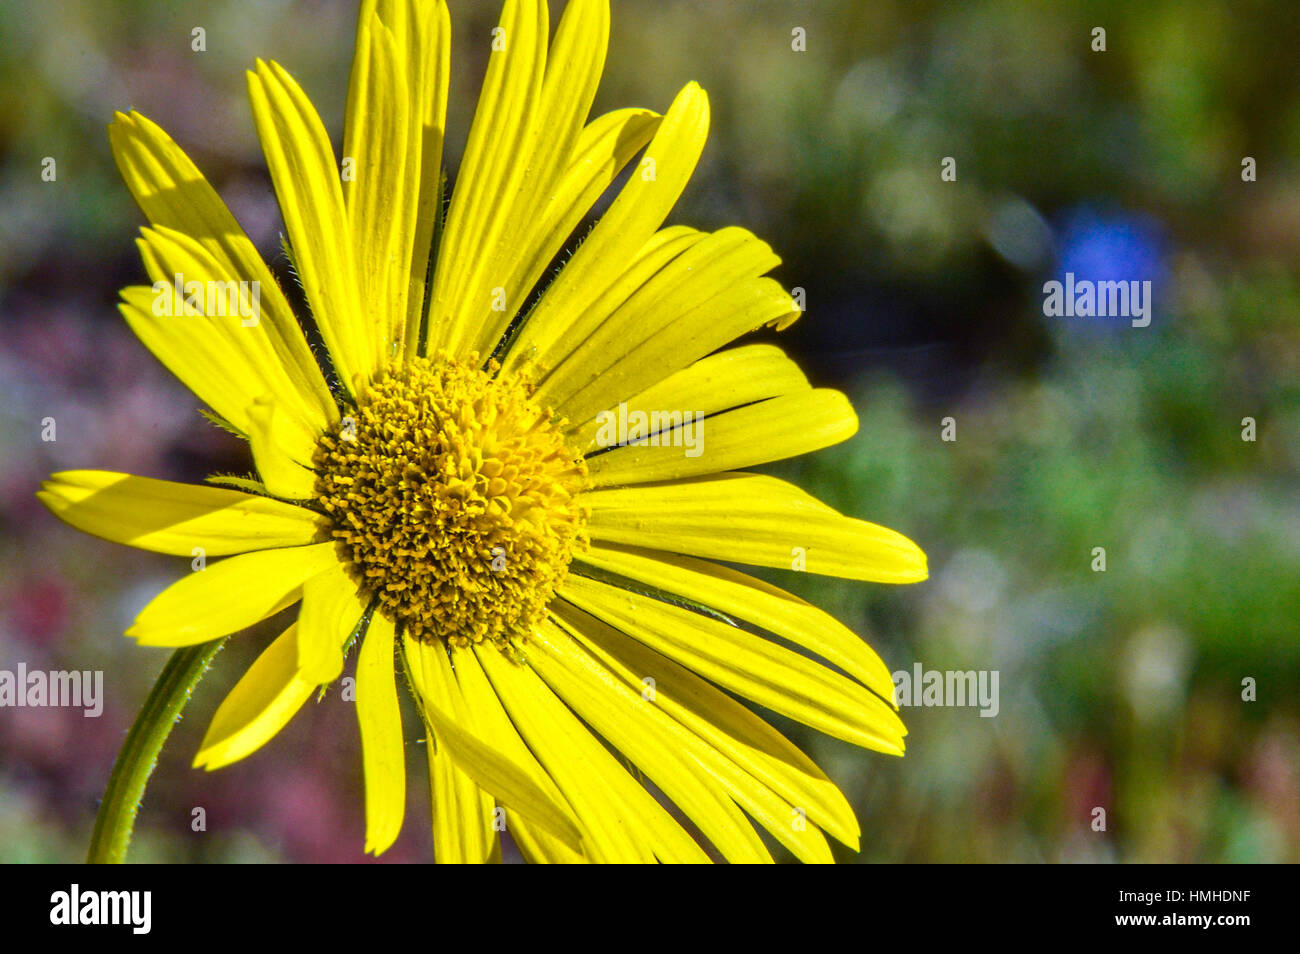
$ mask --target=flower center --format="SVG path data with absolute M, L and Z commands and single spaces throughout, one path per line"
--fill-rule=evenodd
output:
M 321 437 L 314 458 L 317 500 L 331 518 L 340 557 L 363 593 L 377 597 L 379 610 L 421 641 L 442 639 L 459 646 L 490 639 L 504 649 L 513 637 L 527 637 L 566 573 L 575 544 L 585 546 L 585 514 L 574 500 L 587 469 L 581 458 L 567 448 L 554 415 L 531 402 L 531 387 L 522 380 L 501 380 L 479 368 L 476 354 L 462 363 L 440 354 L 437 358 L 416 358 L 376 377 L 354 411 Z

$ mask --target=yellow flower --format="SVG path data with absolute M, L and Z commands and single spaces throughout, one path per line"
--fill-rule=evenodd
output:
M 445 861 L 499 858 L 500 819 L 526 858 L 547 861 L 707 861 L 705 847 L 610 749 L 645 775 L 725 859 L 771 860 L 750 818 L 803 861 L 831 860 L 826 834 L 856 849 L 860 828 L 844 796 L 808 758 L 730 694 L 866 748 L 901 755 L 905 730 L 892 705 L 891 675 L 873 651 L 840 623 L 799 599 L 711 559 L 901 584 L 926 578 L 925 554 L 897 532 L 844 516 L 786 482 L 739 469 L 815 450 L 850 437 L 858 422 L 842 393 L 814 388 L 777 347 L 725 345 L 766 323 L 782 328 L 799 315 L 790 294 L 765 274 L 780 262 L 765 243 L 739 227 L 710 233 L 662 224 L 700 158 L 710 117 L 705 92 L 689 83 L 662 116 L 645 109 L 621 109 L 586 122 L 607 49 L 607 0 L 570 0 L 549 50 L 545 0 L 506 2 L 459 176 L 443 224 L 442 140 L 449 68 L 449 20 L 443 2 L 363 2 L 340 163 L 315 108 L 282 66 L 260 60 L 248 79 L 252 111 L 287 229 L 289 252 L 329 360 L 323 369 L 267 265 L 198 169 L 163 131 L 138 113 L 117 116 L 109 131 L 119 169 L 149 221 L 138 243 L 152 284 L 125 288 L 121 313 L 142 342 L 230 428 L 248 440 L 258 476 L 201 487 L 95 470 L 55 473 L 39 496 L 58 517 L 88 533 L 155 552 L 228 557 L 174 583 L 142 611 L 127 634 L 150 646 L 191 646 L 241 630 L 301 600 L 300 618 L 264 651 L 217 710 L 194 764 L 216 769 L 254 753 L 321 687 L 338 679 L 353 641 L 366 792 L 367 850 L 380 854 L 396 840 L 404 817 L 406 744 L 396 688 L 399 663 L 418 705 L 428 743 L 436 858 Z M 597 199 L 642 152 L 610 208 L 557 272 L 550 265 Z

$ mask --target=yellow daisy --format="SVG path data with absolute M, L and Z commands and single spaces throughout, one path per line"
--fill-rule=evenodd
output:
M 138 242 L 152 284 L 125 288 L 120 309 L 134 333 L 225 425 L 248 441 L 257 476 L 196 486 L 102 471 L 59 472 L 46 481 L 40 499 L 66 523 L 106 539 L 170 555 L 225 557 L 167 587 L 127 630 L 143 645 L 185 647 L 220 639 L 301 601 L 299 618 L 260 655 L 216 712 L 194 764 L 215 770 L 257 751 L 321 687 L 338 679 L 353 642 L 366 797 L 366 850 L 379 854 L 395 842 L 404 819 L 406 743 L 397 690 L 399 667 L 424 719 L 438 861 L 496 859 L 503 826 L 530 861 L 771 861 L 754 821 L 802 861 L 831 860 L 826 834 L 856 850 L 860 828 L 846 799 L 822 771 L 734 695 L 862 747 L 901 755 L 905 730 L 893 707 L 890 672 L 866 643 L 821 610 L 715 560 L 898 584 L 926 578 L 925 554 L 899 533 L 842 515 L 787 482 L 739 469 L 811 451 L 849 438 L 858 422 L 842 393 L 814 388 L 777 347 L 727 344 L 766 324 L 782 329 L 799 315 L 790 294 L 766 275 L 780 259 L 748 230 L 662 227 L 701 155 L 710 116 L 705 92 L 689 83 L 664 114 L 626 108 L 586 121 L 607 53 L 607 0 L 569 0 L 550 46 L 545 0 L 506 0 L 456 186 L 443 216 L 442 145 L 449 70 L 449 18 L 443 2 L 368 0 L 361 7 L 340 160 L 309 98 L 279 64 L 259 61 L 247 77 L 252 111 L 286 226 L 289 253 L 326 353 L 317 356 L 266 263 L 194 164 L 160 128 L 138 113 L 118 114 L 109 130 L 117 164 L 149 223 Z M 550 266 L 599 196 L 636 160 L 609 209 L 554 274 Z

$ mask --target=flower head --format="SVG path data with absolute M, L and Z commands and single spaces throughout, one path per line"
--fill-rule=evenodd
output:
M 823 772 L 734 695 L 864 747 L 901 755 L 904 735 L 884 663 L 846 627 L 802 600 L 714 560 L 897 583 L 925 578 L 925 555 L 898 533 L 842 515 L 790 484 L 741 469 L 814 450 L 850 437 L 857 421 L 843 394 L 814 388 L 777 347 L 728 344 L 765 324 L 782 329 L 800 314 L 789 294 L 767 274 L 780 260 L 748 230 L 662 226 L 701 154 L 709 120 L 705 92 L 689 83 L 664 114 L 626 108 L 586 121 L 607 51 L 607 0 L 570 0 L 551 44 L 545 0 L 507 0 L 459 175 L 443 216 L 442 136 L 449 74 L 449 18 L 443 2 L 363 1 L 340 162 L 312 103 L 282 66 L 260 61 L 248 77 L 252 111 L 287 229 L 287 246 L 326 353 L 318 357 L 272 273 L 210 185 L 164 131 L 138 113 L 118 114 L 109 135 L 123 177 L 149 221 L 138 243 L 152 284 L 125 288 L 120 310 L 134 332 L 209 408 L 211 416 L 248 441 L 256 475 L 193 486 L 93 470 L 53 474 L 39 496 L 58 517 L 90 533 L 162 554 L 228 556 L 166 588 L 127 631 L 143 645 L 188 646 L 227 636 L 300 601 L 299 618 L 260 655 L 216 712 L 195 763 L 213 769 L 251 755 L 322 687 L 336 680 L 355 645 L 369 852 L 386 851 L 403 825 L 407 739 L 396 694 L 399 669 L 415 696 L 426 734 L 438 860 L 483 860 L 496 856 L 500 813 L 524 856 L 538 860 L 707 860 L 704 842 L 730 861 L 770 860 L 751 818 L 801 860 L 829 860 L 825 834 L 856 848 L 860 831 L 848 803 Z M 548 270 L 596 201 L 640 155 L 629 179 L 561 268 Z M 692 824 L 698 838 L 613 753 L 636 766 Z
M 358 402 L 355 417 L 322 436 L 314 458 L 316 500 L 329 517 L 339 553 L 359 589 L 373 594 L 379 608 L 413 638 L 464 647 L 487 640 L 504 648 L 542 622 L 557 583 L 563 579 L 586 520 L 576 500 L 587 473 L 581 457 L 568 450 L 560 423 L 533 403 L 526 383 L 501 377 L 494 362 L 484 368 L 473 352 L 462 362 L 441 354 L 432 361 L 418 356 L 376 377 Z

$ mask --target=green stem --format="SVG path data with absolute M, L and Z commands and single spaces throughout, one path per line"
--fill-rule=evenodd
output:
M 131 840 L 137 811 L 161 749 L 191 696 L 193 690 L 224 643 L 224 638 L 195 646 L 179 649 L 171 656 L 135 721 L 117 758 L 98 812 L 87 859 L 87 863 L 124 863 Z

